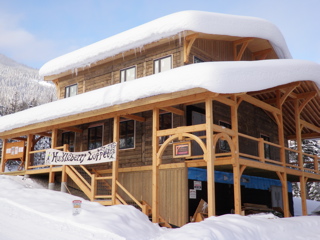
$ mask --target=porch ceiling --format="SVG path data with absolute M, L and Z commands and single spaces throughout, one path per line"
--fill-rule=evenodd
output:
M 286 137 L 291 138 L 295 138 L 296 132 L 295 109 L 295 99 L 298 99 L 299 106 L 303 106 L 304 102 L 306 104 L 302 110 L 299 118 L 320 128 L 320 96 L 319 91 L 315 83 L 310 81 L 304 81 L 294 88 L 294 89 L 283 104 L 283 112 L 284 128 Z M 277 102 L 277 91 L 280 91 L 282 95 L 283 95 L 286 88 L 290 87 L 290 83 L 282 86 L 265 90 L 258 92 L 252 92 L 248 94 L 260 100 L 275 106 Z M 316 132 L 312 130 L 305 127 L 302 129 L 302 133 L 305 138 L 314 138 L 320 136 L 320 132 Z M 308 97 L 311 97 L 311 100 L 307 103 Z M 274 117 L 269 113 L 268 113 L 272 119 Z

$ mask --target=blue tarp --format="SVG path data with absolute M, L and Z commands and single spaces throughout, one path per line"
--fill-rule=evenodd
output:
M 264 178 L 260 177 L 244 175 L 242 175 L 241 180 L 241 185 L 245 186 L 246 188 L 250 188 L 264 190 L 269 190 L 271 186 L 281 186 L 281 184 L 280 180 Z M 202 181 L 207 181 L 207 171 L 206 169 L 196 168 L 188 168 L 188 179 Z M 215 182 L 229 184 L 233 184 L 233 173 L 217 171 L 215 171 Z M 292 192 L 292 186 L 290 182 L 288 182 L 288 192 Z

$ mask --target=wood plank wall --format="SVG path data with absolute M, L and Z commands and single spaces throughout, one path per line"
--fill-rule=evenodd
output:
M 188 219 L 188 177 L 187 168 L 176 168 L 172 169 L 166 169 L 160 170 L 160 215 L 165 218 L 169 222 L 177 226 L 181 226 L 187 223 Z M 152 172 L 150 171 L 141 171 L 139 172 L 127 172 L 119 174 L 119 180 L 128 191 L 139 200 L 143 200 L 151 204 L 152 202 L 151 196 L 152 192 L 152 180 L 151 182 Z M 122 192 L 119 193 L 124 197 L 124 199 L 130 202 L 131 200 Z

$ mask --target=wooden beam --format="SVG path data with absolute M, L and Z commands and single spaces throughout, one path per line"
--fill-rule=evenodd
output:
M 184 55 L 184 63 L 188 63 L 189 61 L 189 57 L 191 49 L 192 46 L 195 41 L 198 37 L 199 34 L 197 33 L 195 33 L 190 35 L 185 38 L 185 43 L 183 48 L 184 52 L 183 51 Z
M 308 92 L 308 93 L 304 98 L 304 100 L 302 104 L 300 104 L 299 109 L 298 108 L 300 114 L 304 108 L 317 94 L 317 92 L 315 91 L 311 91 L 313 92 Z
M 158 107 L 153 109 L 153 113 L 152 122 L 153 120 L 152 129 L 152 222 L 157 223 L 159 220 L 160 212 L 159 214 L 160 209 L 159 202 L 160 199 L 159 194 L 160 172 L 159 167 L 159 163 L 160 159 L 158 159 L 159 142 L 159 138 L 157 135 L 157 133 L 159 129 L 159 111 Z
M 137 116 L 132 114 L 129 114 L 125 115 L 121 116 L 121 117 L 129 119 L 138 121 L 139 122 L 144 122 L 147 120 L 143 117 Z
M 117 197 L 116 199 L 117 191 L 118 172 L 119 164 L 119 153 L 120 135 L 120 118 L 118 117 L 114 117 L 113 134 L 113 142 L 115 142 L 117 143 L 116 150 L 116 157 L 115 161 L 112 162 L 112 204 L 115 205 L 116 205 Z
M 162 107 L 161 109 L 165 111 L 173 113 L 177 115 L 184 116 L 184 111 L 173 107 Z
M 45 132 L 41 132 L 34 135 L 37 135 L 46 137 L 50 137 L 53 135 L 51 133 Z
M 281 114 L 281 110 L 268 104 L 251 96 L 247 95 L 242 95 L 238 97 L 242 99 L 245 101 L 254 105 L 263 109 L 272 113 L 274 113 Z
M 306 196 L 307 196 L 306 186 L 308 178 L 307 178 L 304 176 L 300 176 L 300 192 L 301 200 L 302 214 L 303 216 L 307 216 L 308 215 L 307 208 Z
M 6 146 L 8 142 L 8 140 L 6 139 L 2 139 L 2 150 L 1 157 L 2 155 L 1 159 L 0 172 L 3 172 L 1 173 L 5 172 L 5 160 Z
M 215 151 L 214 153 L 215 146 L 213 146 L 213 101 L 211 98 L 207 98 L 205 103 L 205 107 L 206 127 L 206 135 L 207 153 L 205 156 L 207 164 L 207 175 L 208 207 L 208 216 L 215 216 L 216 212 L 215 193 L 215 182 L 214 171 Z
M 320 127 L 318 127 L 312 124 L 300 119 L 300 123 L 305 127 L 309 129 L 318 133 L 320 133 Z
M 84 131 L 82 129 L 75 127 L 65 127 L 67 128 L 62 128 L 61 130 L 66 131 L 70 132 L 68 131 L 74 132 L 81 133 Z
M 311 133 L 301 134 L 302 139 L 311 139 L 320 138 L 320 132 L 314 132 L 316 133 Z M 296 135 L 289 135 L 285 137 L 289 140 L 294 140 L 296 139 Z
M 17 138 L 12 138 L 12 139 L 20 141 L 25 141 L 28 139 L 24 137 L 15 137 Z
M 242 38 L 242 39 L 234 41 L 233 43 L 234 53 L 234 61 L 240 61 L 249 43 L 249 42 L 253 40 L 253 38 Z M 238 45 L 242 45 L 241 46 L 239 53 L 237 51 L 237 47 Z
M 25 154 L 25 169 L 27 172 L 29 165 L 30 167 L 31 161 L 30 151 L 32 151 L 34 139 L 34 136 L 30 134 L 27 137 L 26 153 Z
M 276 172 L 280 180 L 282 185 L 282 189 L 283 205 L 284 217 L 290 217 L 291 215 L 289 209 L 289 202 L 288 193 L 287 178 L 287 174 L 283 172 Z
M 269 53 L 272 52 L 272 48 L 267 48 L 269 49 L 265 49 L 260 51 L 253 52 L 252 55 L 253 60 L 260 59 L 258 60 L 262 60 L 266 59 Z
M 298 81 L 299 82 L 294 82 L 287 84 L 279 86 L 274 87 L 259 91 L 256 91 L 250 92 L 251 97 L 252 96 L 262 94 L 268 93 L 271 92 L 275 92 L 277 90 L 284 91 L 283 89 L 289 88 L 294 86 L 297 87 L 302 83 Z M 291 93 L 290 97 L 295 98 L 296 98 L 296 94 L 295 93 Z

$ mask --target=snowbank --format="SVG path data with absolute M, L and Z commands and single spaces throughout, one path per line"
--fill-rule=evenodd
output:
M 226 35 L 242 37 L 255 37 L 269 40 L 280 58 L 291 58 L 291 54 L 281 33 L 277 27 L 271 23 L 265 20 L 257 18 L 237 16 L 207 12 L 195 11 L 183 11 L 166 16 L 147 23 L 103 40 L 80 49 L 59 57 L 48 62 L 41 68 L 39 72 L 41 76 L 48 76 L 61 73 L 70 70 L 76 71 L 106 58 L 114 56 L 119 53 L 134 49 L 142 49 L 144 45 L 181 33 L 179 37 L 183 37 L 183 32 L 187 30 L 209 34 Z
M 189 240 L 269 240 L 279 239 L 284 240 L 306 239 L 311 240 L 318 240 L 320 233 L 320 217 L 316 216 L 298 217 L 282 219 L 276 217 L 271 214 L 261 214 L 249 216 L 225 215 L 218 217 L 211 217 L 199 223 L 190 223 L 178 229 L 166 229 L 150 222 L 147 217 L 134 207 L 121 205 L 117 206 L 107 207 L 64 193 L 43 189 L 31 180 L 18 176 L 0 176 L 0 219 L 1 217 L 0 239 L 11 240 L 54 240 L 58 239 L 63 240 L 146 240 L 174 240 L 178 239 Z M 80 215 L 73 215 L 72 201 L 76 199 L 82 200 Z
M 304 60 L 275 60 L 253 61 L 229 62 L 208 62 L 189 65 L 177 68 L 161 73 L 152 75 L 131 81 L 109 86 L 82 94 L 69 98 L 63 99 L 36 107 L 10 115 L 5 116 L 0 118 L 0 132 L 2 132 L 20 127 L 81 113 L 113 106 L 119 104 L 126 103 L 140 99 L 157 95 L 175 92 L 197 88 L 202 88 L 212 92 L 221 93 L 235 93 L 261 90 L 296 81 L 307 80 L 314 81 L 320 88 L 320 65 L 316 63 Z
M 294 215 L 297 216 L 302 216 L 302 209 L 301 202 L 301 198 L 297 197 L 295 197 L 293 198 L 294 208 Z M 320 208 L 320 202 L 318 201 L 308 200 L 307 198 L 307 211 L 308 215 L 312 214 L 314 210 L 316 210 L 319 206 Z
M 13 222 L 1 222 L 0 235 L 0 239 L 11 240 L 21 240 L 25 233 L 24 234 L 23 229 L 28 229 L 32 234 L 32 238 L 27 238 L 23 237 L 24 240 L 61 239 L 75 240 L 84 239 L 93 239 L 97 240 L 108 239 L 120 240 L 127 239 L 135 240 L 138 239 L 145 240 L 150 239 L 162 231 L 157 225 L 150 222 L 146 215 L 133 207 L 121 205 L 109 207 L 105 207 L 97 203 L 90 202 L 80 198 L 65 193 L 42 189 L 30 179 L 24 179 L 21 177 L 0 176 L 0 215 L 2 220 L 12 219 Z M 82 200 L 82 207 L 79 215 L 74 216 L 72 201 L 76 199 Z M 11 225 L 19 229 L 20 238 L 11 238 L 7 236 L 12 233 L 5 232 L 6 225 L 9 230 Z M 38 227 L 34 225 L 35 224 L 44 224 L 45 229 L 39 229 L 35 231 Z M 16 224 L 20 221 L 20 217 L 24 220 L 22 226 Z M 64 232 L 68 237 L 64 236 Z

